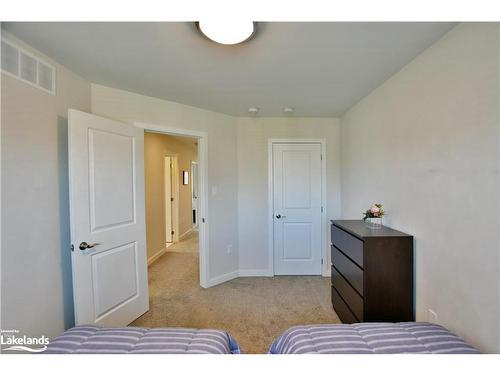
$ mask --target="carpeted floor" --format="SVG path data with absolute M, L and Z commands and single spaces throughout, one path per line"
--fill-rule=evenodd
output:
M 291 326 L 299 324 L 334 323 L 340 322 L 332 308 L 330 300 L 330 279 L 317 276 L 284 276 L 269 278 L 260 277 L 240 278 L 206 289 L 199 287 L 199 271 L 198 254 L 191 252 L 168 252 L 149 267 L 150 310 L 130 325 L 134 326 L 157 327 L 172 326 L 176 327 L 215 328 L 226 330 L 232 334 L 246 353 L 265 353 L 275 337 Z
M 183 240 L 170 245 L 167 249 L 167 252 L 171 252 L 194 253 L 199 253 L 198 236 L 198 231 L 192 231 L 181 239 Z

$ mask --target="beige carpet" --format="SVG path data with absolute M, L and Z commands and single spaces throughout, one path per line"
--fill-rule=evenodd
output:
M 133 326 L 158 327 L 170 326 L 175 327 L 214 328 L 226 330 L 232 334 L 246 353 L 265 353 L 274 338 L 289 327 L 296 324 L 340 323 L 332 307 L 330 301 L 330 279 L 317 276 L 285 276 L 270 278 L 259 277 L 251 278 L 239 278 L 205 290 L 199 286 L 199 275 L 198 254 L 187 252 L 168 252 L 149 267 L 150 311 L 132 323 Z
M 198 236 L 198 231 L 192 231 L 183 237 L 181 241 L 175 243 L 167 247 L 167 252 L 171 252 L 194 253 L 199 253 Z

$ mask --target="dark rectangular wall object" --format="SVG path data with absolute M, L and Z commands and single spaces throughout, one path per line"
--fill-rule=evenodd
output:
M 332 265 L 337 271 L 335 277 L 344 277 L 346 283 L 335 281 L 332 274 L 332 304 L 342 322 L 352 322 L 353 318 L 360 322 L 391 322 L 414 321 L 413 288 L 414 277 L 413 273 L 414 265 L 413 236 L 385 227 L 374 229 L 368 228 L 363 220 L 336 220 L 331 222 L 332 253 Z M 342 270 L 358 269 L 357 275 L 362 278 L 363 284 L 362 292 L 353 283 L 352 275 L 343 275 Z M 360 297 L 362 301 L 362 317 L 359 313 Z M 346 257 L 333 256 L 337 252 L 342 253 Z M 352 267 L 346 267 L 346 260 L 352 263 Z M 336 264 L 336 259 L 341 259 L 342 263 Z M 353 289 L 346 293 L 346 286 Z M 362 245 L 362 260 L 359 250 Z

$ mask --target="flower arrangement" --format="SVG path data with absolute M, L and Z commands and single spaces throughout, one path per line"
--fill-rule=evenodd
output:
M 382 204 L 377 203 L 373 205 L 364 213 L 364 218 L 362 219 L 366 221 L 369 218 L 381 218 L 384 216 L 385 212 Z

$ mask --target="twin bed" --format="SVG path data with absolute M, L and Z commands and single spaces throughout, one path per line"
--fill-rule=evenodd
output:
M 458 354 L 478 353 L 479 352 L 458 337 L 439 325 L 424 323 L 409 322 L 407 323 L 364 323 L 297 326 L 290 328 L 274 341 L 269 351 L 272 354 L 381 354 L 416 353 L 441 354 L 453 353 Z
M 273 342 L 269 350 L 269 354 L 373 354 L 412 353 L 455 354 L 474 354 L 478 351 L 444 328 L 436 324 L 409 322 L 407 323 L 378 323 L 332 324 L 297 326 L 289 328 Z M 132 327 L 120 328 L 102 328 L 95 326 L 78 326 L 65 332 L 50 343 L 44 353 L 55 354 L 205 354 L 241 354 L 242 351 L 234 338 L 228 332 L 212 329 L 152 328 L 153 329 Z
M 242 354 L 236 341 L 225 331 L 209 329 L 163 328 L 140 328 L 136 327 L 114 328 L 105 328 L 89 325 L 75 327 L 66 331 L 60 336 L 51 341 L 44 353 L 55 354 Z

